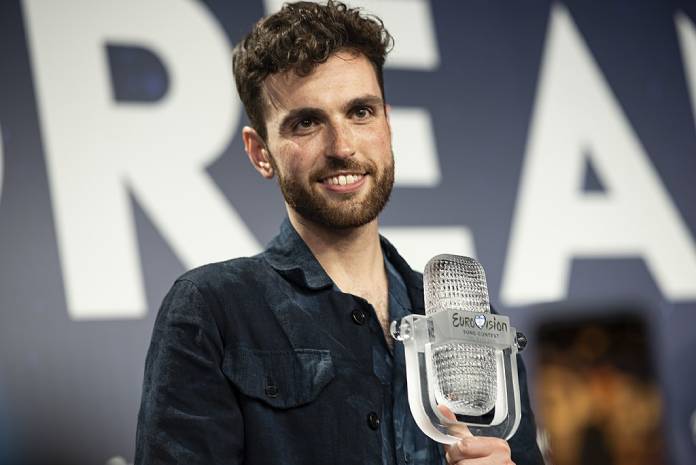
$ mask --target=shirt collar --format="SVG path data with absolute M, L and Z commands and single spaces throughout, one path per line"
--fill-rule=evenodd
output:
M 266 260 L 273 268 L 297 285 L 311 289 L 316 290 L 332 287 L 334 283 L 322 267 L 309 248 L 286 217 L 281 225 L 279 234 L 272 240 L 263 255 Z M 407 263 L 398 253 L 393 245 L 380 235 L 381 248 L 386 257 L 402 277 L 407 287 L 413 310 L 418 313 L 423 313 L 423 287 L 421 274 L 413 271 Z
M 387 259 L 396 270 L 402 278 L 406 286 L 413 313 L 424 314 L 424 306 L 423 283 L 422 274 L 413 270 L 390 242 L 381 235 L 380 239 L 383 252 Z
M 267 262 L 280 273 L 297 285 L 316 290 L 331 287 L 333 283 L 309 248 L 293 227 L 287 216 L 281 225 L 279 234 L 271 241 L 267 249 L 263 254 Z

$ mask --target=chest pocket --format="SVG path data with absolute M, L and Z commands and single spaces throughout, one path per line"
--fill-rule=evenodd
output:
M 329 350 L 299 349 L 287 351 L 266 351 L 242 348 L 227 349 L 223 363 L 223 371 L 226 377 L 245 395 L 262 401 L 275 408 L 286 409 L 306 404 L 315 399 L 324 388 L 336 376 L 333 361 Z

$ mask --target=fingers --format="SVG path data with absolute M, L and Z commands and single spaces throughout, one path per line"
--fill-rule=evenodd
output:
M 448 464 L 453 465 L 488 465 L 492 464 L 501 465 L 514 465 L 511 459 L 511 453 L 509 445 L 505 440 L 498 438 L 481 436 L 477 437 L 473 435 L 465 424 L 456 423 L 448 426 L 448 431 L 450 435 L 461 438 L 457 443 L 450 445 L 445 445 L 446 459 Z M 436 407 L 447 420 L 456 421 L 455 415 L 445 406 L 441 404 Z
M 458 452 L 464 457 L 470 458 L 483 457 L 494 455 L 510 455 L 510 449 L 507 441 L 499 438 L 489 437 L 469 437 L 462 439 L 457 443 L 455 445 Z
M 465 424 L 456 423 L 448 426 L 448 433 L 453 436 L 462 438 L 467 437 L 471 437 L 473 435 Z M 449 408 L 442 404 L 438 404 L 437 407 L 441 414 L 446 418 L 452 421 L 456 421 L 456 416 Z
M 454 462 L 450 465 L 489 465 L 493 464 L 498 465 L 514 465 L 516 464 L 509 459 L 502 461 L 497 461 L 489 457 L 485 457 L 487 458 L 466 459 L 456 462 Z
M 437 408 L 443 416 L 444 416 L 449 420 L 456 421 L 456 419 L 455 415 L 448 407 L 443 404 L 439 404 L 438 403 Z
M 454 424 L 448 426 L 448 433 L 453 436 L 460 438 L 464 438 L 473 437 L 473 435 L 465 424 Z
M 487 463 L 504 464 L 508 465 L 512 464 L 510 449 L 508 443 L 500 438 L 484 437 L 475 437 L 472 436 L 463 438 L 455 444 L 449 446 L 445 446 L 447 463 L 449 464 L 464 463 L 467 465 L 473 465 Z

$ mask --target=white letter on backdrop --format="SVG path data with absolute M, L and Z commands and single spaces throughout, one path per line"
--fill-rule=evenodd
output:
M 642 257 L 658 286 L 667 298 L 675 300 L 696 298 L 696 251 L 687 227 L 670 198 L 644 149 L 635 135 L 625 115 L 582 39 L 565 7 L 555 3 L 552 11 L 529 139 L 502 286 L 502 300 L 507 306 L 562 299 L 567 295 L 572 260 L 576 257 Z M 584 170 L 589 160 L 604 184 L 607 192 L 582 192 Z
M 185 0 L 118 0 L 23 1 L 39 110 L 69 314 L 75 319 L 114 318 L 136 318 L 144 316 L 146 308 L 135 230 L 128 194 L 130 190 L 183 263 L 188 267 L 223 258 L 254 253 L 260 247 L 204 169 L 223 151 L 239 121 L 240 107 L 234 91 L 229 48 L 225 34 L 215 19 L 201 3 Z M 169 92 L 160 100 L 151 104 L 117 102 L 113 100 L 105 47 L 107 43 L 135 45 L 148 49 L 161 60 L 169 76 Z
M 675 16 L 675 24 L 680 44 L 682 60 L 685 71 L 686 80 L 690 95 L 692 108 L 692 114 L 696 123 L 696 29 L 691 19 L 682 12 L 678 12 Z

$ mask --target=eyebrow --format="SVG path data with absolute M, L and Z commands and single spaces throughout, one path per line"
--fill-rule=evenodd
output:
M 382 98 L 375 95 L 369 94 L 363 96 L 357 97 L 351 100 L 344 105 L 344 111 L 347 111 L 357 106 L 385 106 Z
M 280 130 L 285 131 L 289 130 L 291 125 L 296 121 L 307 118 L 313 118 L 320 119 L 326 116 L 326 112 L 320 108 L 312 107 L 301 107 L 292 110 L 283 118 L 280 124 Z M 380 97 L 372 94 L 369 94 L 354 98 L 347 102 L 343 107 L 343 111 L 347 112 L 351 109 L 360 106 L 384 106 L 384 100 Z

